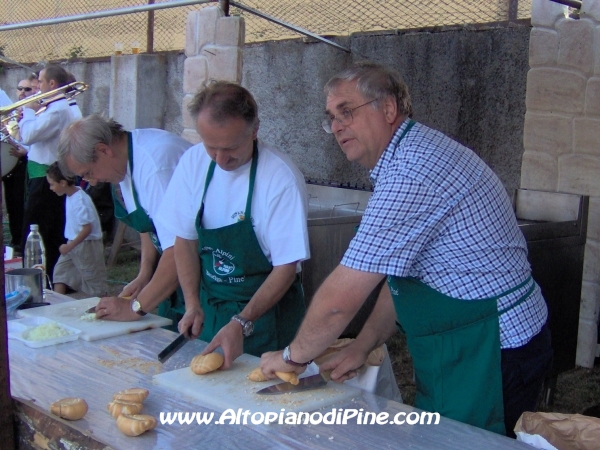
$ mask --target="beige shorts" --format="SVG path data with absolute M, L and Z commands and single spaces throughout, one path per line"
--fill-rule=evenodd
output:
M 53 283 L 62 283 L 77 291 L 81 291 L 92 296 L 103 296 L 107 295 L 107 275 L 104 260 L 104 248 L 101 240 L 85 240 L 70 251 L 68 254 L 60 256 L 54 268 Z

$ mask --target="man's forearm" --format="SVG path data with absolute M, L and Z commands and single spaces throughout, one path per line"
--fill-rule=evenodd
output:
M 252 321 L 256 321 L 278 302 L 287 291 L 295 279 L 296 273 L 296 261 L 285 265 L 275 266 L 263 283 L 240 314 L 244 318 Z
M 141 247 L 141 254 L 139 275 L 143 276 L 144 278 L 149 279 L 152 277 L 154 270 L 159 254 L 154 245 L 149 234 L 147 233 L 140 233 Z
M 293 360 L 297 362 L 303 362 L 313 359 L 322 353 L 343 331 L 350 321 L 356 314 L 368 296 L 381 280 L 384 275 L 357 271 L 339 265 L 322 284 L 313 298 L 306 316 L 295 339 L 290 346 Z
M 373 310 L 356 339 L 365 352 L 369 352 L 386 342 L 386 340 L 397 332 L 396 323 L 396 312 L 388 285 L 385 283 L 382 287 Z
M 198 240 L 189 240 L 178 237 L 177 236 L 174 247 L 175 262 L 180 285 L 184 295 L 186 308 L 199 306 L 199 293 L 200 271 L 201 270 L 199 257 L 197 249 L 198 245 Z
M 142 289 L 137 298 L 143 307 L 144 311 L 148 312 L 154 309 L 164 300 L 174 292 L 178 285 L 178 280 L 174 257 L 174 249 L 171 247 L 164 251 L 159 260 L 158 265 L 149 283 Z

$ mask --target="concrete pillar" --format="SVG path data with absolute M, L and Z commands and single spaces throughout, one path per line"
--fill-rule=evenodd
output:
M 193 143 L 199 142 L 200 138 L 196 132 L 195 124 L 188 111 L 187 107 L 196 92 L 211 80 L 223 80 L 241 83 L 242 74 L 243 50 L 245 39 L 245 23 L 243 18 L 238 16 L 225 17 L 221 8 L 216 7 L 206 7 L 198 11 L 189 12 L 186 27 L 186 34 L 184 71 L 183 88 L 184 96 L 182 104 L 183 131 L 182 137 Z
M 127 131 L 138 128 L 163 128 L 163 121 L 166 92 L 165 88 L 167 75 L 165 58 L 159 55 L 149 54 L 138 54 L 134 55 L 111 56 L 111 91 L 109 106 L 109 115 L 124 126 Z

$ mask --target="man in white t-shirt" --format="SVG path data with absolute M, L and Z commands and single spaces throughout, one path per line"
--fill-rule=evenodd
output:
M 139 275 L 122 290 L 119 297 L 103 297 L 96 307 L 96 317 L 108 320 L 127 321 L 136 320 L 159 306 L 159 314 L 177 322 L 184 309 L 182 296 L 171 296 L 178 286 L 173 249 L 175 238 L 173 233 L 156 221 L 158 210 L 171 177 L 180 158 L 192 144 L 176 135 L 159 129 L 140 129 L 127 132 L 118 122 L 96 115 L 91 115 L 74 123 L 66 129 L 61 138 L 58 152 L 60 165 L 63 172 L 76 174 L 93 184 L 100 181 L 112 183 L 115 217 L 141 233 L 142 251 Z
M 300 262 L 309 258 L 307 223 L 308 200 L 303 176 L 287 156 L 257 140 L 259 124 L 256 104 L 251 94 L 241 86 L 227 82 L 215 82 L 196 95 L 189 106 L 203 142 L 193 147 L 182 157 L 169 186 L 157 220 L 176 235 L 175 254 L 178 275 L 185 298 L 186 313 L 179 324 L 179 332 L 187 334 L 191 326 L 191 335 L 210 342 L 204 354 L 221 346 L 225 359 L 223 369 L 244 352 L 259 356 L 266 350 L 285 347 L 293 337 L 305 311 L 304 299 L 299 280 Z

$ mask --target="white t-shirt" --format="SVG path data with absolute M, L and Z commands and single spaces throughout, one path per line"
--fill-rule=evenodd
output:
M 132 131 L 133 160 L 134 171 L 133 176 L 140 205 L 154 223 L 163 251 L 174 245 L 175 235 L 158 221 L 159 208 L 163 200 L 168 184 L 180 158 L 192 144 L 177 135 L 158 129 L 140 129 Z M 130 164 L 128 163 L 126 176 L 120 185 L 127 212 L 130 213 L 136 210 L 132 189 Z
M 308 197 L 304 177 L 287 156 L 258 141 L 259 155 L 251 213 L 254 229 L 260 246 L 267 259 L 275 266 L 308 259 L 310 255 L 307 226 Z M 168 188 L 159 216 L 164 226 L 181 238 L 192 240 L 198 239 L 195 222 L 201 203 L 208 168 L 211 161 L 202 143 L 191 148 L 181 159 Z M 214 229 L 236 223 L 245 210 L 249 184 L 251 161 L 233 171 L 223 171 L 217 165 L 207 191 L 202 226 L 207 229 Z
M 46 110 L 37 115 L 33 109 L 29 108 L 23 108 L 23 117 L 19 123 L 20 134 L 22 143 L 29 146 L 28 155 L 29 160 L 33 161 L 40 164 L 50 165 L 57 160 L 57 150 L 61 132 L 66 127 L 77 119 L 69 105 L 67 100 L 63 99 L 49 104 Z
M 77 191 L 70 196 L 66 196 L 65 210 L 66 218 L 64 236 L 69 240 L 73 240 L 80 232 L 84 225 L 91 224 L 92 230 L 85 240 L 96 240 L 101 239 L 102 235 L 100 220 L 96 209 L 92 200 L 86 192 L 77 187 Z

